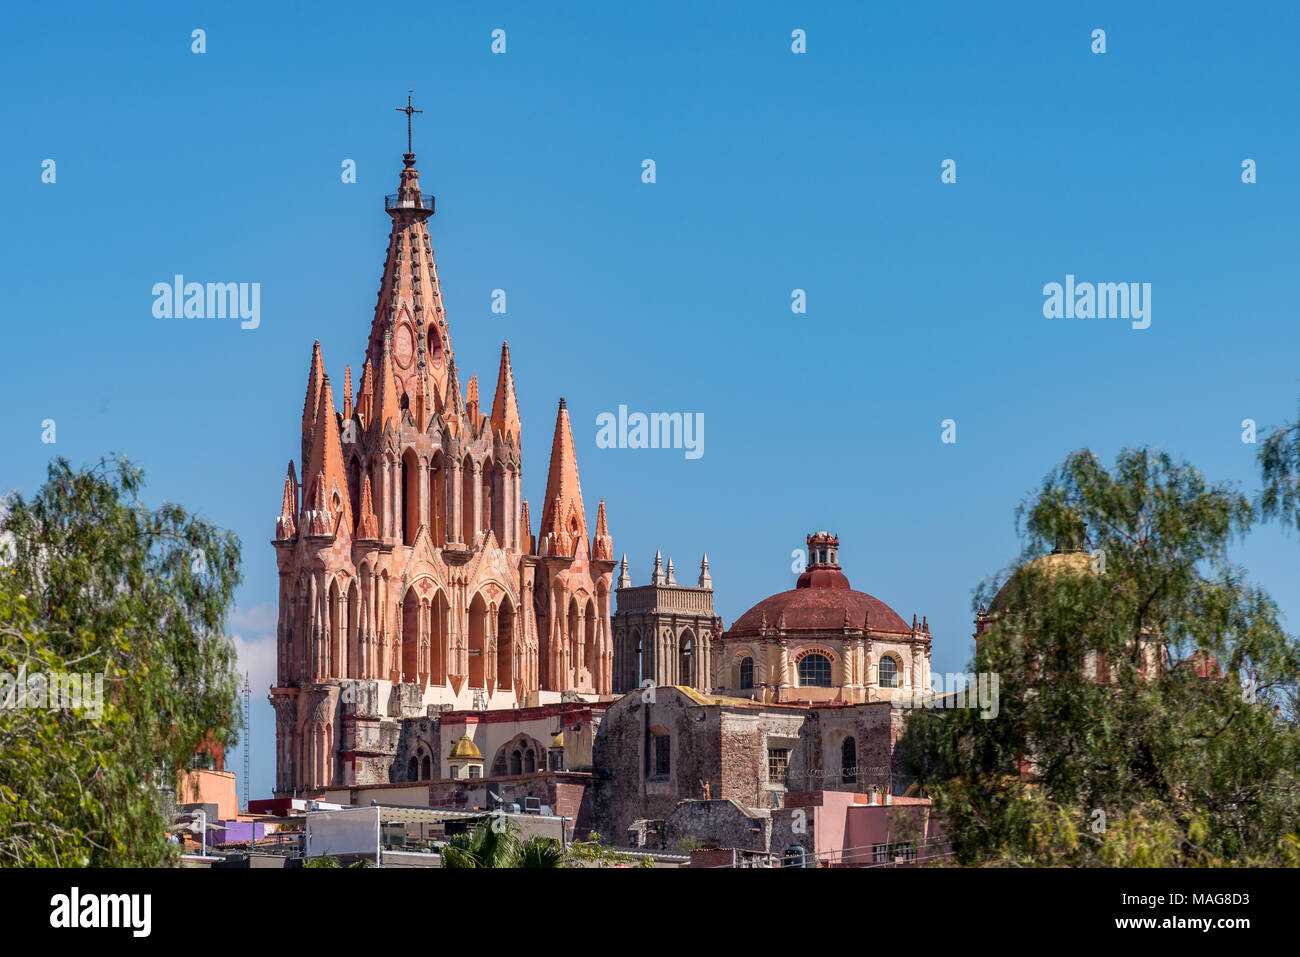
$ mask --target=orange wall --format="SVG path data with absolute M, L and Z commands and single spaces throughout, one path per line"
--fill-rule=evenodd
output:
M 238 802 L 236 790 L 236 775 L 232 772 L 200 770 L 180 772 L 177 790 L 177 800 L 179 804 L 203 803 L 217 804 L 218 810 L 218 818 L 225 820 L 236 819 L 238 812 Z

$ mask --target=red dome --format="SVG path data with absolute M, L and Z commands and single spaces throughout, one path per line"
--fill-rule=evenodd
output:
M 851 627 L 862 628 L 868 616 L 872 631 L 909 632 L 911 627 L 890 607 L 870 594 L 852 589 L 843 573 L 836 570 L 818 569 L 803 573 L 796 588 L 770 596 L 754 606 L 737 619 L 728 633 L 734 635 L 756 633 L 765 618 L 768 626 L 776 627 L 784 614 L 784 627 L 793 630 L 839 631 L 844 627 L 846 615 Z
M 726 634 L 732 636 L 756 634 L 765 621 L 767 626 L 806 631 L 841 631 L 847 625 L 860 630 L 868 621 L 871 631 L 905 633 L 912 630 L 893 609 L 872 595 L 852 589 L 838 562 L 839 537 L 824 531 L 807 535 L 809 564 L 797 580 L 796 588 L 770 596 L 745 612 Z

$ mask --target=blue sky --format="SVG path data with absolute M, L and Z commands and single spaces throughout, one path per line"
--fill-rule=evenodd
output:
M 268 796 L 273 782 L 273 716 L 263 692 L 273 668 L 276 573 L 271 538 L 287 459 L 296 456 L 308 358 L 316 337 L 334 382 L 360 363 L 375 303 L 389 222 L 381 198 L 396 189 L 406 130 L 394 108 L 415 88 L 415 144 L 424 187 L 439 198 L 431 229 L 462 382 L 476 370 L 490 395 L 501 341 L 509 338 L 524 422 L 526 496 L 539 502 L 558 397 L 569 400 L 589 521 L 604 496 L 616 547 L 644 583 L 656 546 L 692 581 L 706 549 L 725 624 L 766 595 L 791 586 L 790 554 L 814 528 L 839 532 L 846 574 L 904 615 L 929 616 L 936 671 L 958 670 L 971 654 L 971 590 L 1017 554 L 1013 509 L 1070 450 L 1089 446 L 1109 462 L 1124 445 L 1156 445 L 1253 494 L 1256 447 L 1240 441 L 1244 417 L 1265 428 L 1293 416 L 1300 391 L 1294 319 L 1299 138 L 1295 118 L 1297 8 L 1265 2 L 1242 14 L 1200 3 L 1051 5 L 877 4 L 425 4 L 397 11 L 359 5 L 157 4 L 12 8 L 0 44 L 4 282 L 6 409 L 0 420 L 0 486 L 35 491 L 53 454 L 82 464 L 121 450 L 146 469 L 149 497 L 178 501 L 242 537 L 246 579 L 231 626 L 254 680 L 252 796 Z M 153 318 L 151 287 L 180 272 L 191 280 L 261 283 L 261 325 Z M 1042 287 L 1070 273 L 1082 280 L 1152 283 L 1152 323 L 1044 319 Z M 595 417 L 622 404 L 632 410 L 704 413 L 705 451 L 597 449 Z M 1297 626 L 1297 536 L 1266 526 L 1234 553 Z M 807 290 L 807 315 L 790 312 L 792 289 Z M 1257 161 L 1258 183 L 1241 183 L 1242 159 Z M 490 311 L 495 288 L 507 290 L 507 315 Z M 957 421 L 957 443 L 939 441 L 944 418 Z M 807 54 L 791 53 L 793 29 L 807 31 Z M 191 53 L 191 30 L 206 30 L 206 54 Z M 957 183 L 939 182 L 945 158 L 957 161 Z M 356 160 L 357 183 L 341 183 L 342 160 Z M 657 183 L 641 183 L 643 159 L 656 160 Z M 1093 29 L 1106 30 L 1106 53 L 1090 52 Z M 506 30 L 506 54 L 489 50 L 495 28 Z M 44 419 L 56 420 L 56 444 L 41 443 Z M 44 159 L 56 160 L 56 183 L 41 183 Z

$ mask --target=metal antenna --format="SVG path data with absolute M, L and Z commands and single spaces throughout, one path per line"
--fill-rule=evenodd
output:
M 244 686 L 242 690 L 243 702 L 243 719 L 244 723 L 243 736 L 243 767 L 242 794 L 244 810 L 248 811 L 250 789 L 249 785 L 250 769 L 250 718 L 251 688 L 249 682 L 249 675 L 246 671 Z

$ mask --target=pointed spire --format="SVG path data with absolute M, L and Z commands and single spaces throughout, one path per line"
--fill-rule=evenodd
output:
M 456 420 L 465 410 L 466 400 L 462 397 L 456 368 L 453 360 L 450 365 L 446 382 L 446 388 L 443 401 L 443 408 L 445 412 L 445 417 L 449 420 Z
M 298 513 L 297 500 L 297 484 L 292 460 L 289 461 L 284 487 L 282 502 L 282 510 L 276 524 L 276 539 L 281 541 L 293 539 L 297 534 L 296 517 Z
M 372 367 L 369 358 L 366 358 L 363 364 L 360 388 L 356 396 L 354 414 L 359 416 L 367 426 L 371 418 L 374 388 Z
M 628 569 L 628 563 L 626 553 L 624 553 L 620 564 L 620 573 L 617 582 L 617 588 L 622 588 L 631 587 L 631 581 Z
M 396 428 L 400 423 L 400 407 L 396 383 L 394 378 L 392 357 L 388 342 L 386 340 L 381 351 L 375 390 L 374 412 L 369 426 L 378 434 L 382 433 L 390 420 Z
M 705 588 L 712 588 L 712 584 L 711 577 L 709 573 L 709 566 L 707 553 L 704 553 L 702 560 L 700 573 L 698 581 L 698 587 Z
M 315 340 L 309 367 L 309 374 L 303 412 L 302 427 L 302 456 L 300 460 L 305 464 L 310 457 L 312 436 L 314 432 L 316 417 L 319 406 L 321 383 L 324 373 L 323 361 L 319 340 Z
M 657 548 L 651 579 L 651 584 L 656 585 L 663 585 L 665 582 L 663 570 L 661 552 Z
M 343 415 L 345 420 L 353 418 L 353 386 L 350 364 L 345 366 L 344 410 Z
M 330 513 L 325 495 L 325 476 L 323 472 L 318 473 L 312 484 L 310 508 L 304 513 L 304 525 L 307 535 L 313 537 L 333 537 L 333 521 Z
M 676 585 L 674 564 L 671 555 L 668 560 L 666 573 L 665 584 L 668 585 Z
M 433 196 L 422 192 L 413 154 L 406 154 L 397 195 L 388 197 L 384 208 L 393 219 L 366 355 L 377 370 L 384 341 L 389 340 L 394 352 L 394 375 L 399 394 L 414 396 L 418 388 L 414 380 L 427 377 L 423 387 L 427 410 L 434 408 L 444 388 L 451 348 L 427 223 L 433 212 Z
M 367 472 L 364 479 L 361 493 L 360 512 L 356 534 L 357 540 L 378 541 L 379 535 L 378 520 L 373 508 L 373 494 L 370 477 Z
M 599 502 L 595 534 L 591 550 L 591 556 L 593 560 L 612 561 L 612 539 L 608 530 L 605 504 L 602 498 Z
M 526 554 L 536 554 L 536 543 L 531 531 L 531 523 L 528 502 L 524 498 L 521 508 L 521 520 L 520 518 L 522 542 Z
M 468 386 L 468 392 L 466 402 L 466 413 L 470 420 L 472 426 L 476 427 L 479 419 L 479 390 L 477 374 L 475 372 L 471 377 Z
M 508 342 L 503 342 L 496 391 L 491 414 L 493 432 L 504 436 L 512 436 L 516 445 L 522 446 L 521 433 L 521 424 L 512 369 Z
M 324 483 L 316 492 L 321 495 L 331 517 L 335 520 L 342 516 L 342 527 L 351 532 L 353 524 L 350 508 L 350 496 L 344 468 L 340 433 L 329 378 L 326 374 L 323 379 L 316 421 L 316 433 L 312 446 L 311 457 L 305 470 L 306 474 L 317 476 Z
M 587 529 L 583 505 L 574 444 L 565 400 L 561 397 L 554 433 L 547 482 L 545 504 L 538 539 L 545 540 L 549 535 L 556 541 L 562 540 L 568 543 L 587 538 Z M 548 554 L 560 554 L 552 546 Z M 565 556 L 573 553 L 565 548 Z

